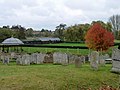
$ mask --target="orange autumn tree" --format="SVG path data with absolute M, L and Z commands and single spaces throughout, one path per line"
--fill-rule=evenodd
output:
M 91 49 L 98 51 L 104 51 L 108 50 L 108 48 L 114 45 L 114 37 L 112 33 L 106 30 L 102 27 L 100 23 L 95 23 L 95 25 L 94 23 L 92 27 L 91 25 L 91 27 L 87 32 L 86 36 L 85 37 L 85 41 L 88 47 Z

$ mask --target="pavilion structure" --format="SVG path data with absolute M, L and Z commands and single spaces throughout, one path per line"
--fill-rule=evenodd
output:
M 12 51 L 17 52 L 22 51 L 22 46 L 21 45 L 25 44 L 20 40 L 18 38 L 10 37 L 12 38 L 8 38 L 3 41 L 1 45 L 1 51 L 3 52 L 7 52 L 7 53 Z

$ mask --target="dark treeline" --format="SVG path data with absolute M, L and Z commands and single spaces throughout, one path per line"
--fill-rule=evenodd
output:
M 4 39 L 12 37 L 12 36 L 20 39 L 25 39 L 26 37 L 25 31 L 26 29 L 20 25 L 15 25 L 17 26 L 13 25 L 11 28 L 8 26 L 4 26 L 1 28 L 0 29 L 0 41 L 1 43 Z
M 114 35 L 115 39 L 116 39 L 120 40 L 120 15 L 114 15 L 110 17 L 108 22 L 106 23 L 102 21 L 94 21 L 90 24 L 86 23 L 87 24 L 77 24 L 70 26 L 65 25 L 67 24 L 61 24 L 57 26 L 56 27 L 54 31 L 46 29 L 43 29 L 39 31 L 34 30 L 31 28 L 27 28 L 27 29 L 24 27 L 20 25 L 14 25 L 10 27 L 11 26 L 4 26 L 0 28 L 0 42 L 4 41 L 3 40 L 12 36 L 16 38 L 23 39 L 21 40 L 30 38 L 43 37 L 58 37 L 62 40 L 70 42 L 69 41 L 77 42 L 76 41 L 80 42 L 78 41 L 84 41 L 84 37 L 86 33 L 89 29 L 94 23 L 98 22 L 107 30 L 114 33 Z M 35 40 L 34 38 L 33 40 Z

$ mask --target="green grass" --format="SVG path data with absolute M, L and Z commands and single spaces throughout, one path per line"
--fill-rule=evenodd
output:
M 47 53 L 48 52 L 61 52 L 70 54 L 83 55 L 88 55 L 90 51 L 91 53 L 91 50 L 87 49 L 72 49 L 58 48 L 48 48 L 34 47 L 23 47 L 24 52 L 30 53 L 39 52 Z M 108 51 L 104 52 L 103 53 L 103 54 L 108 53 L 110 56 L 112 53 L 112 49 L 111 47 Z
M 120 43 L 120 40 L 114 40 L 115 43 Z
M 71 54 L 84 55 L 88 55 L 90 51 L 88 50 L 90 49 L 75 49 L 61 48 L 45 48 L 41 47 L 43 48 L 39 47 L 40 48 L 36 47 L 23 47 L 24 52 L 30 53 L 39 52 L 47 53 L 48 52 L 61 52 Z M 46 45 L 51 46 L 87 46 L 85 44 L 73 43 L 60 43 L 56 44 L 43 44 L 41 45 L 45 45 L 48 46 Z M 106 52 L 104 53 L 107 53 L 111 55 L 112 51 L 112 48 L 111 48 Z
M 86 46 L 86 44 L 82 43 L 83 44 L 79 43 L 58 43 L 56 44 L 42 44 L 42 45 L 55 46 Z
M 88 49 L 71 49 L 57 48 L 43 48 L 39 47 L 41 48 L 35 47 L 23 47 L 24 52 L 30 53 L 39 52 L 47 53 L 48 52 L 61 52 L 70 54 L 83 55 L 88 55 L 89 51 Z
M 117 88 L 119 84 L 119 76 L 116 74 L 110 72 L 111 66 L 110 64 L 105 66 L 106 67 L 101 67 L 98 71 L 94 71 L 91 69 L 89 64 L 82 65 L 82 67 L 80 68 L 75 68 L 75 66 L 73 65 L 64 66 L 60 65 L 54 65 L 50 64 L 38 65 L 22 66 L 16 65 L 12 63 L 9 65 L 4 65 L 0 63 L 0 90 L 87 90 L 88 87 L 92 88 L 92 90 L 97 90 L 100 86 L 104 85 L 108 85 Z

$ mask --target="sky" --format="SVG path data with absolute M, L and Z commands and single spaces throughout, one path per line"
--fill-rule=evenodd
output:
M 11 26 L 14 25 L 20 25 L 26 28 L 32 28 L 35 30 L 41 30 L 42 28 L 50 30 L 55 30 L 55 27 L 59 25 L 60 23 L 64 23 L 68 26 L 76 24 L 92 23 L 90 22 L 100 20 L 106 22 L 108 21 L 110 16 L 118 14 L 120 14 L 120 0 L 0 0 L 0 26 L 7 25 Z

